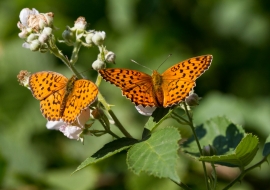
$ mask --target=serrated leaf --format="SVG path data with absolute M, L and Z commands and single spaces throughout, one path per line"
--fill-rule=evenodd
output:
M 121 138 L 113 141 L 104 145 L 103 147 L 91 156 L 81 163 L 73 173 L 74 173 L 88 166 L 88 165 L 96 163 L 107 158 L 120 152 L 129 148 L 133 145 L 138 142 L 138 140 L 130 138 Z
M 143 171 L 150 175 L 153 175 L 157 177 L 164 178 L 169 178 L 179 183 L 181 183 L 176 171 L 176 167 L 178 156 L 178 152 L 179 146 L 178 142 L 180 139 L 180 134 L 176 128 L 164 128 L 157 131 L 152 134 L 150 138 L 145 141 L 143 141 L 134 145 L 129 149 L 127 157 L 127 163 L 129 168 L 136 174 L 138 174 Z
M 228 165 L 227 164 L 238 167 L 243 168 L 247 165 L 252 161 L 256 154 L 258 149 L 258 145 L 259 141 L 257 137 L 252 135 L 253 134 L 247 134 L 241 141 L 233 153 L 225 155 L 217 156 L 203 156 L 198 159 L 201 161 L 211 162 L 220 163 L 224 163 L 224 165 Z
M 200 143 L 202 147 L 210 145 L 214 147 L 217 151 L 217 155 L 221 155 L 228 154 L 231 152 L 235 150 L 235 149 L 238 145 L 245 134 L 243 128 L 239 125 L 233 124 L 231 121 L 224 117 L 215 117 L 217 118 L 213 118 L 198 126 L 197 126 L 195 130 L 198 137 Z M 194 136 L 190 137 L 187 141 L 183 143 L 183 150 L 192 156 L 197 159 L 200 155 Z
M 268 156 L 270 153 L 270 134 L 266 140 L 265 144 L 264 145 L 263 152 L 263 156 Z
M 152 116 L 150 116 L 147 122 L 144 127 L 145 128 L 151 131 L 159 125 L 163 120 L 164 119 L 174 110 L 170 108 L 163 109 L 165 108 L 158 108 L 153 112 Z

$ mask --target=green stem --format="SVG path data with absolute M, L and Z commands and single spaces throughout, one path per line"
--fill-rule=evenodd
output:
M 76 61 L 77 63 L 78 58 L 78 54 L 82 45 L 83 44 L 79 41 L 77 41 L 74 46 L 72 53 L 72 55 L 70 59 L 70 61 L 71 65 L 75 65 Z
M 242 171 L 238 177 L 234 179 L 231 183 L 226 186 L 223 190 L 226 190 L 233 186 L 236 182 L 241 180 L 247 172 L 259 166 L 264 162 L 267 161 L 267 157 L 263 157 L 263 159 L 257 163 L 245 170 L 242 170 Z
M 172 181 L 183 189 L 186 190 L 191 190 L 191 188 L 190 188 L 186 185 L 183 183 L 182 182 L 178 183 L 176 181 L 172 180 L 170 181 Z
M 202 149 L 200 145 L 199 140 L 196 133 L 195 128 L 193 124 L 192 117 L 190 115 L 189 111 L 188 111 L 186 103 L 184 101 L 183 105 L 184 104 L 185 111 L 188 117 L 190 124 L 190 126 L 191 128 L 195 139 L 200 153 L 201 156 L 202 154 Z M 206 186 L 208 190 L 209 190 L 209 186 L 207 174 L 205 162 L 203 160 L 202 162 L 203 168 L 205 179 Z
M 99 121 L 102 125 L 104 127 L 105 131 L 111 135 L 116 138 L 120 138 L 120 137 L 113 133 L 104 123 L 100 118 Z
M 214 177 L 214 184 L 213 189 L 216 189 L 217 180 L 217 176 L 216 169 L 214 163 L 211 163 L 212 169 L 213 169 Z
M 65 65 L 80 79 L 82 78 L 81 74 L 78 72 L 70 62 L 67 57 L 67 56 L 64 55 L 58 48 L 54 43 L 53 41 L 55 40 L 51 39 L 48 43 L 48 47 L 50 50 L 52 54 L 53 54 L 61 60 L 62 60 Z
M 125 136 L 129 138 L 133 138 L 126 130 L 118 119 L 114 113 L 111 109 L 109 104 L 108 104 L 104 98 L 101 93 L 98 93 L 98 99 L 100 103 L 101 101 L 101 103 L 108 112 L 112 118 L 114 120 L 115 124 L 118 128 Z M 99 74 L 96 81 L 96 85 L 99 86 L 101 82 L 101 78 L 102 79 L 100 75 Z

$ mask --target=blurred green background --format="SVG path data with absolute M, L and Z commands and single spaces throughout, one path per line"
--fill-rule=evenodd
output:
M 199 106 L 195 108 L 194 117 L 197 124 L 217 115 L 224 115 L 237 124 L 242 124 L 247 132 L 251 132 L 259 136 L 261 146 L 270 132 L 270 84 L 270 65 L 269 61 L 270 45 L 270 1 L 258 0 L 199 0 L 195 1 L 187 0 L 149 0 L 145 1 L 141 0 L 88 0 L 29 1 L 23 0 L 0 0 L 0 189 L 21 189 L 25 190 L 52 189 L 80 190 L 101 189 L 125 189 L 129 190 L 152 189 L 159 190 L 180 188 L 168 179 L 160 179 L 143 174 L 136 176 L 129 171 L 125 163 L 125 153 L 119 154 L 98 164 L 87 168 L 77 173 L 70 175 L 81 162 L 95 152 L 105 144 L 113 139 L 108 135 L 99 138 L 92 136 L 86 137 L 84 145 L 74 140 L 69 140 L 60 132 L 47 130 L 45 126 L 46 122 L 39 110 L 39 102 L 32 97 L 30 91 L 18 84 L 16 76 L 20 70 L 27 70 L 32 72 L 50 70 L 62 73 L 69 78 L 72 74 L 59 60 L 49 53 L 43 54 L 22 48 L 23 41 L 18 36 L 19 30 L 16 25 L 19 19 L 20 10 L 24 8 L 35 8 L 43 13 L 54 12 L 54 25 L 59 29 L 54 33 L 59 40 L 66 25 L 73 26 L 75 20 L 80 16 L 84 16 L 90 25 L 89 29 L 94 29 L 106 32 L 106 47 L 117 55 L 116 64 L 110 67 L 122 67 L 136 69 L 150 74 L 149 71 L 131 62 L 130 58 L 148 67 L 155 69 L 165 60 L 168 55 L 173 54 L 162 66 L 158 71 L 162 72 L 174 64 L 190 57 L 207 54 L 212 54 L 214 58 L 210 69 L 197 80 L 196 93 L 203 98 Z M 101 91 L 109 103 L 116 105 L 113 109 L 123 124 L 134 137 L 140 138 L 147 117 L 139 115 L 130 101 L 121 96 L 121 90 L 107 83 L 103 82 L 101 86 Z M 180 153 L 179 170 L 179 175 L 183 181 L 195 189 L 203 189 L 204 183 L 200 164 Z M 261 189 L 270 189 L 270 169 L 268 164 L 264 163 L 262 167 L 249 172 L 242 183 L 236 184 L 232 189 L 244 190 Z M 78 71 L 85 71 L 91 69 L 91 63 L 96 59 L 98 51 L 96 47 L 88 49 L 82 48 L 77 66 Z M 238 174 L 238 170 L 219 167 L 219 187 L 222 187 Z M 72 48 L 61 44 L 58 46 L 69 56 Z M 94 80 L 97 75 L 95 71 L 86 71 L 87 78 Z M 261 158 L 260 150 L 256 160 Z M 173 124 L 169 121 L 162 126 Z M 181 132 L 184 137 L 189 132 Z M 94 127 L 98 128 L 99 124 L 95 123 Z

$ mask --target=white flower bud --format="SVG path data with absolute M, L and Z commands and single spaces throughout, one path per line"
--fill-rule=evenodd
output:
M 38 35 L 37 35 L 33 33 L 32 33 L 27 37 L 26 41 L 30 43 L 34 40 L 38 39 Z
M 94 33 L 92 32 L 88 33 L 87 33 L 85 37 L 85 40 L 87 44 L 92 44 L 93 42 L 92 43 L 92 39 L 94 35 Z
M 105 39 L 106 35 L 107 34 L 103 31 L 101 32 L 95 32 L 94 36 L 92 37 L 92 41 L 93 41 L 95 45 L 100 46 L 102 45 Z
M 53 29 L 49 27 L 45 27 L 42 32 L 42 34 L 44 34 L 51 35 L 53 30 L 51 30 Z
M 43 33 L 41 34 L 40 34 L 38 39 L 42 44 L 48 41 L 49 37 L 49 35 Z
M 115 64 L 116 55 L 112 52 L 110 51 L 106 53 L 108 54 L 105 55 L 105 60 L 107 63 L 111 63 Z
M 106 65 L 105 64 L 104 62 L 98 59 L 92 63 L 92 67 L 95 71 L 96 70 L 104 69 Z
M 23 39 L 27 38 L 27 37 L 29 33 L 28 34 L 27 30 L 22 30 L 18 35 L 19 37 Z
M 33 40 L 30 45 L 30 50 L 33 51 L 38 51 L 41 45 L 41 42 L 38 40 Z

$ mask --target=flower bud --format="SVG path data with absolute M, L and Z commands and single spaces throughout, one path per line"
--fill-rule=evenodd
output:
M 29 33 L 28 34 L 27 30 L 22 30 L 18 35 L 19 37 L 23 39 L 27 38 L 27 37 Z
M 217 154 L 217 152 L 215 148 L 211 145 L 206 145 L 208 146 L 204 146 L 202 152 L 203 152 L 203 156 L 212 156 Z
M 49 38 L 49 35 L 43 33 L 41 34 L 40 34 L 38 39 L 42 44 L 47 42 Z
M 71 28 L 67 26 L 66 30 L 64 30 L 64 33 L 63 31 L 62 36 L 64 40 L 68 45 L 72 45 L 76 40 L 76 38 L 74 33 L 75 32 L 71 30 Z
M 53 29 L 49 27 L 45 27 L 42 32 L 42 34 L 44 34 L 51 35 L 53 30 L 51 30 Z
M 200 97 L 195 93 L 192 94 L 188 96 L 190 97 L 187 97 L 185 101 L 186 101 L 186 103 L 190 106 L 195 106 L 199 105 L 199 103 Z
M 92 41 L 92 37 L 93 39 L 94 33 L 92 32 L 90 32 L 86 34 L 85 39 L 86 43 L 88 44 L 92 44 L 93 42 Z
M 32 33 L 27 37 L 26 41 L 29 43 L 30 43 L 34 40 L 38 39 L 38 35 L 37 35 L 33 33 Z
M 92 63 L 92 67 L 95 71 L 96 70 L 104 69 L 106 65 L 105 64 L 104 62 L 98 59 L 96 60 Z
M 103 31 L 101 32 L 95 32 L 94 36 L 92 37 L 92 41 L 93 41 L 95 45 L 100 46 L 102 45 L 105 39 L 106 35 L 107 34 Z
M 41 43 L 38 39 L 34 40 L 33 40 L 30 45 L 30 47 L 29 47 L 31 51 L 38 51 L 40 49 Z
M 105 55 L 105 60 L 107 63 L 111 63 L 115 64 L 116 55 L 112 52 L 110 51 L 106 53 L 108 54 Z

